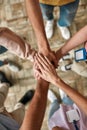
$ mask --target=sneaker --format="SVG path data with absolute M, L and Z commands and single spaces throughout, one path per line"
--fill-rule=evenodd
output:
M 63 91 L 60 89 L 59 88 L 59 91 L 60 95 L 62 101 L 64 97 L 67 97 L 67 94 Z
M 50 39 L 53 35 L 53 30 L 54 20 L 48 20 L 46 23 L 45 30 L 47 38 Z
M 55 102 L 53 101 L 58 99 L 57 98 L 55 94 L 50 90 L 48 90 L 48 98 L 50 102 Z
M 67 60 L 71 59 L 71 57 L 69 53 L 67 53 L 67 54 L 63 56 L 63 60 Z
M 11 71 L 16 72 L 20 71 L 20 67 L 16 65 L 16 64 L 11 61 L 8 61 L 8 67 Z
M 59 28 L 61 32 L 62 36 L 65 40 L 68 40 L 70 37 L 70 32 L 68 28 L 69 27 L 65 27 L 59 26 L 57 23 L 57 25 Z
M 19 101 L 21 103 L 25 105 L 33 98 L 34 94 L 35 91 L 33 90 L 28 90 L 24 95 Z
M 0 82 L 3 83 L 8 83 L 11 87 L 12 85 L 13 84 L 9 81 L 4 73 L 5 72 L 0 71 Z
M 72 64 L 73 63 L 63 66 L 60 67 L 63 72 L 64 70 L 64 72 L 68 70 L 71 70 Z

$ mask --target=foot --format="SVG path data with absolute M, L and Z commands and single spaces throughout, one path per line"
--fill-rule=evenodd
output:
M 12 85 L 13 84 L 9 81 L 4 73 L 5 72 L 0 71 L 0 82 L 3 83 L 8 83 L 11 87 Z
M 65 40 L 68 40 L 70 37 L 70 32 L 68 28 L 66 27 L 61 26 L 57 24 L 57 25 L 61 32 L 62 36 Z
M 61 66 L 61 70 L 65 72 L 65 71 L 70 70 L 71 70 L 72 64 L 73 63 L 66 65 L 65 66 Z
M 35 91 L 33 90 L 28 90 L 24 95 L 19 101 L 20 102 L 25 105 L 33 98 L 34 94 Z
M 69 53 L 63 56 L 63 60 L 67 60 L 71 59 L 71 57 Z
M 18 67 L 15 63 L 11 62 L 13 61 L 8 61 L 8 67 L 11 71 L 16 72 L 20 71 L 19 65 Z
M 55 94 L 50 90 L 48 90 L 48 98 L 50 102 L 55 102 L 53 101 L 58 99 L 57 98 Z
M 60 95 L 62 101 L 64 97 L 67 97 L 66 93 L 60 89 L 59 90 Z
M 47 38 L 50 39 L 53 35 L 53 30 L 54 20 L 48 20 L 46 23 L 45 30 Z

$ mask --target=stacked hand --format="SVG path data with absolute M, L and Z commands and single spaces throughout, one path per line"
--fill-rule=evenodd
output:
M 44 78 L 43 79 L 45 80 L 54 84 L 54 83 L 58 77 L 56 71 L 54 67 L 48 59 L 48 58 L 40 54 L 36 54 L 34 66 L 38 69 L 36 70 L 38 77 Z

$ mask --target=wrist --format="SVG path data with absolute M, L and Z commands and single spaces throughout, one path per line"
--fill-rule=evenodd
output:
M 54 85 L 57 86 L 61 81 L 61 79 L 59 77 L 55 77 L 54 81 Z
M 44 89 L 49 88 L 49 82 L 46 81 L 41 78 L 36 82 L 38 82 L 38 86 Z
M 38 45 L 39 49 L 39 52 L 44 53 L 48 53 L 50 51 L 50 47 L 48 42 L 46 40 L 45 42 L 41 41 L 43 42 L 39 42 L 39 47 Z M 42 43 L 43 43 L 43 44 L 42 45 Z
M 60 59 L 61 59 L 63 55 L 61 49 L 60 49 L 56 52 L 56 57 L 58 62 Z

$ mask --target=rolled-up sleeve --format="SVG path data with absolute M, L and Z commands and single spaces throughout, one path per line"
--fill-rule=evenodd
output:
M 22 58 L 24 58 L 28 59 L 31 53 L 31 46 L 27 43 L 24 42 L 24 40 L 22 40 L 19 36 L 9 29 L 7 28 L 0 28 L 0 45 L 4 46 L 6 48 L 11 52 Z

